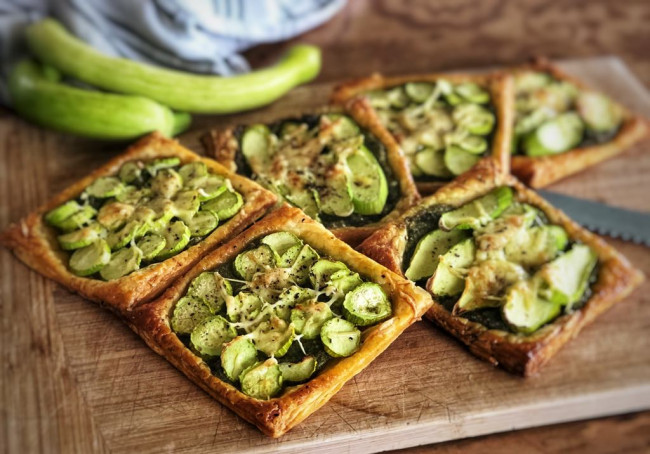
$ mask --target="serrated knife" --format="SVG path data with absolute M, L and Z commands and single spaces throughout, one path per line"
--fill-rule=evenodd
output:
M 650 213 L 644 213 L 615 207 L 593 201 L 542 190 L 538 190 L 539 194 L 550 203 L 564 212 L 575 221 L 587 229 L 607 236 L 650 246 Z

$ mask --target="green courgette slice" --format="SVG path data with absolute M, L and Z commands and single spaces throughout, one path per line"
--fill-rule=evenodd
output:
M 352 196 L 351 187 L 349 180 L 350 176 L 342 172 L 329 175 L 326 186 L 320 189 L 318 193 L 318 198 L 321 211 L 326 214 L 341 217 L 345 217 L 349 216 L 355 211 L 355 207 Z
M 496 122 L 496 118 L 492 112 L 485 108 L 476 104 L 463 103 L 455 107 L 451 117 L 458 127 L 472 134 L 483 135 L 489 134 L 493 129 Z
M 252 341 L 246 336 L 238 336 L 229 342 L 224 344 L 220 357 L 221 365 L 226 375 L 231 381 L 235 382 L 239 381 L 239 378 L 243 371 L 257 362 L 257 351 Z
M 208 358 L 216 357 L 220 356 L 224 344 L 234 339 L 237 335 L 235 328 L 231 326 L 229 322 L 221 316 L 217 315 L 204 320 L 197 325 L 193 330 L 190 337 L 192 347 L 202 356 Z
M 267 126 L 261 124 L 257 124 L 248 127 L 242 136 L 241 143 L 241 151 L 250 166 L 256 173 L 260 173 L 259 170 L 267 168 L 271 158 L 271 132 Z
M 367 326 L 375 324 L 387 319 L 392 315 L 392 308 L 391 303 L 383 289 L 378 284 L 368 282 L 360 285 L 346 295 L 343 305 L 343 314 L 346 319 L 358 326 Z
M 474 229 L 483 226 L 500 215 L 506 209 L 511 205 L 514 198 L 513 190 L 506 186 L 502 186 L 493 190 L 489 193 L 483 196 L 463 205 L 459 208 L 445 213 L 440 217 L 439 224 L 440 228 L 447 231 L 454 229 Z
M 129 161 L 122 165 L 118 173 L 118 175 L 121 181 L 126 184 L 130 184 L 136 182 L 141 178 L 142 168 L 143 166 L 139 165 L 139 163 L 135 161 Z
M 157 224 L 164 227 L 167 223 L 175 214 L 175 208 L 174 204 L 171 200 L 159 197 L 153 199 L 148 201 L 144 206 L 152 209 L 156 214 L 158 220 Z
M 103 205 L 99 210 L 97 214 L 96 219 L 101 225 L 112 231 L 117 230 L 124 226 L 127 221 L 133 214 L 135 210 L 134 206 L 130 204 L 119 202 L 111 202 Z
M 553 117 L 554 113 L 553 111 L 544 107 L 536 109 L 517 119 L 514 129 L 515 137 L 521 137 L 533 131 Z
M 332 318 L 323 324 L 320 334 L 320 337 L 327 354 L 332 357 L 346 357 L 351 355 L 358 350 L 361 340 L 361 333 L 355 325 L 347 320 L 340 318 Z
M 472 266 L 464 280 L 462 292 L 451 312 L 456 315 L 479 309 L 495 307 L 499 307 L 504 303 L 499 296 L 509 286 L 521 281 L 525 281 L 528 277 L 525 270 L 517 264 L 503 260 L 484 260 L 472 265 L 468 264 L 460 267 L 450 268 L 455 272 Z M 459 278 L 458 273 L 453 273 Z
M 210 174 L 201 178 L 197 178 L 189 182 L 188 187 L 197 190 L 201 203 L 215 198 L 228 191 L 228 185 L 224 177 L 217 175 Z
M 124 247 L 131 242 L 139 231 L 141 227 L 140 223 L 136 221 L 128 221 L 123 227 L 118 230 L 109 233 L 106 238 L 108 244 L 112 251 L 116 251 Z
M 416 154 L 414 158 L 415 164 L 421 171 L 428 175 L 446 179 L 453 177 L 454 174 L 448 169 L 445 163 L 445 150 L 443 149 L 424 148 Z
M 160 252 L 165 248 L 166 243 L 165 239 L 161 236 L 156 234 L 149 234 L 144 236 L 136 242 L 136 246 L 141 250 L 142 254 L 142 261 L 150 261 L 157 257 Z
M 67 250 L 75 250 L 89 245 L 95 241 L 106 236 L 106 231 L 99 223 L 92 223 L 87 226 L 75 231 L 66 234 L 60 235 L 57 238 L 62 249 Z
M 537 157 L 551 155 L 561 153 L 569 150 L 579 145 L 582 140 L 584 131 L 584 123 L 578 114 L 574 112 L 566 112 L 544 123 L 539 127 L 524 138 L 522 145 L 524 151 L 528 156 Z
M 155 194 L 168 199 L 172 198 L 176 193 L 180 191 L 183 186 L 183 180 L 179 173 L 172 169 L 162 169 L 151 179 L 151 189 Z
M 536 91 L 549 85 L 553 82 L 553 78 L 547 73 L 541 72 L 527 71 L 515 75 L 514 80 L 516 93 L 528 93 Z
M 87 246 L 74 251 L 69 260 L 69 266 L 74 273 L 80 276 L 89 276 L 99 271 L 110 261 L 111 257 L 110 249 L 105 240 L 100 239 Z
M 280 231 L 278 232 L 272 233 L 264 237 L 260 242 L 269 246 L 274 251 L 278 267 L 282 262 L 282 257 L 292 248 L 296 246 L 302 246 L 303 242 L 292 233 Z
M 467 151 L 457 146 L 451 145 L 446 148 L 444 154 L 444 162 L 448 170 L 455 175 L 460 175 L 471 169 L 481 158 L 481 157 Z
M 338 295 L 333 302 L 332 307 L 338 306 L 343 300 L 345 295 L 349 292 L 353 290 L 363 283 L 361 278 L 358 273 L 353 273 L 333 279 L 332 280 L 331 285 L 335 288 Z
M 402 86 L 398 86 L 386 91 L 385 93 L 390 106 L 397 109 L 401 109 L 406 107 L 410 103 L 410 99 Z
M 273 251 L 268 245 L 263 244 L 257 248 L 240 253 L 236 258 L 234 264 L 235 270 L 239 276 L 248 281 L 252 280 L 255 274 L 266 270 L 275 267 L 276 263 L 275 253 Z
M 556 258 L 559 253 L 567 246 L 569 239 L 567 233 L 562 227 L 555 225 L 543 225 L 541 226 L 529 227 L 524 234 L 520 234 L 517 239 L 509 241 L 504 250 L 505 256 L 508 261 L 519 264 L 528 268 L 534 268 L 544 264 Z
M 426 101 L 433 93 L 435 88 L 434 84 L 427 82 L 412 82 L 404 84 L 404 90 L 407 96 L 414 102 L 420 104 Z
M 470 153 L 477 155 L 483 154 L 488 148 L 488 143 L 486 139 L 482 137 L 473 135 L 467 135 L 454 141 L 457 146 Z
M 216 229 L 219 223 L 219 220 L 217 216 L 214 212 L 206 210 L 199 210 L 192 218 L 188 220 L 187 225 L 190 230 L 191 237 L 202 237 L 207 235 Z
M 105 198 L 114 197 L 124 190 L 124 186 L 120 179 L 113 177 L 101 177 L 92 182 L 84 191 L 89 195 L 98 198 Z
M 283 379 L 280 369 L 276 360 L 272 358 L 265 361 L 257 363 L 247 368 L 241 373 L 240 378 L 242 392 L 251 397 L 262 400 L 267 400 L 279 394 L 282 390 Z
M 383 170 L 372 153 L 364 146 L 363 146 L 347 157 L 347 165 L 349 169 L 348 184 L 355 212 L 364 215 L 380 214 L 385 206 L 388 194 L 388 187 L 386 177 Z
M 171 319 L 171 327 L 174 332 L 181 335 L 190 335 L 196 326 L 214 315 L 214 312 L 202 301 L 191 296 L 185 296 L 178 301 L 174 308 Z
M 410 262 L 405 274 L 408 279 L 415 282 L 433 275 L 438 265 L 439 257 L 447 252 L 451 247 L 468 238 L 470 235 L 466 230 L 458 230 L 446 231 L 437 229 L 429 233 L 419 240 L 416 246 Z
M 68 218 L 82 209 L 82 206 L 75 200 L 70 200 L 48 212 L 44 218 L 47 223 L 53 226 L 60 228 L 61 223 Z
M 300 383 L 309 379 L 314 373 L 317 367 L 317 360 L 312 356 L 307 356 L 297 363 L 280 363 L 279 367 L 283 378 L 283 382 L 288 383 Z
M 323 324 L 330 319 L 334 317 L 334 314 L 331 310 L 328 304 L 321 302 L 310 302 L 312 303 L 299 304 L 291 310 L 291 322 L 294 326 L 297 333 L 302 335 L 306 339 L 315 339 L 319 337 Z
M 623 117 L 622 109 L 608 97 L 602 94 L 594 92 L 582 91 L 576 101 L 576 107 L 587 128 L 592 131 L 603 133 L 616 130 L 621 124 Z
M 303 286 L 308 280 L 311 267 L 320 257 L 318 253 L 313 248 L 306 243 L 301 249 L 292 266 L 291 267 L 291 276 L 296 283 Z
M 576 244 L 568 251 L 543 267 L 539 272 L 540 277 L 545 281 L 548 287 L 544 293 L 545 298 L 554 303 L 558 303 L 566 306 L 566 311 L 571 311 L 574 304 L 579 301 L 588 286 L 590 277 L 598 261 L 598 256 L 590 247 L 583 244 Z
M 218 273 L 214 272 L 203 272 L 193 279 L 186 294 L 202 301 L 215 313 L 220 312 L 225 303 L 227 296 L 232 295 L 232 285 Z
M 285 355 L 289 349 L 295 337 L 294 326 L 278 317 L 271 317 L 271 319 L 260 323 L 250 335 L 257 349 L 269 356 L 281 357 Z
M 290 319 L 292 308 L 297 304 L 309 301 L 315 301 L 318 295 L 318 293 L 311 289 L 301 287 L 294 285 L 285 288 L 279 296 L 276 303 L 273 304 L 273 313 L 278 317 L 286 321 Z
M 350 274 L 350 270 L 343 262 L 324 259 L 320 259 L 312 265 L 309 274 L 310 281 L 314 288 L 319 289 L 329 284 L 333 275 L 338 272 L 342 271 L 346 271 L 346 274 Z
M 471 103 L 482 104 L 488 103 L 490 100 L 490 96 L 489 92 L 475 83 L 470 82 L 467 82 L 456 85 L 453 90 L 461 97 L 465 100 L 471 102 Z
M 205 210 L 213 211 L 218 217 L 220 221 L 224 221 L 234 216 L 241 208 L 244 202 L 242 197 L 237 191 L 226 191 L 213 199 L 203 204 L 202 208 Z
M 178 220 L 171 223 L 163 230 L 159 233 L 166 240 L 165 248 L 156 256 L 161 259 L 166 259 L 182 251 L 188 244 L 190 240 L 191 234 L 189 229 L 182 221 Z
M 100 276 L 107 281 L 118 279 L 139 269 L 142 257 L 141 251 L 136 247 L 129 248 L 123 248 L 112 254 L 110 260 L 100 271 Z
M 185 164 L 180 168 L 178 172 L 184 182 L 188 183 L 196 179 L 204 177 L 208 175 L 208 170 L 206 164 L 200 161 L 196 161 Z
M 551 321 L 559 315 L 561 311 L 561 304 L 555 303 L 541 299 L 537 294 L 535 286 L 531 286 L 529 282 L 519 282 L 510 287 L 507 292 L 505 298 L 505 303 L 502 308 L 502 312 L 503 318 L 510 327 L 516 332 L 524 334 L 530 334 L 536 331 L 545 324 Z
M 201 204 L 199 192 L 195 190 L 183 190 L 176 194 L 173 200 L 173 214 L 177 217 L 184 221 L 188 221 L 190 219 L 199 211 Z
M 465 284 L 465 279 L 459 275 L 458 270 L 469 267 L 474 261 L 476 248 L 473 238 L 468 238 L 455 245 L 447 251 L 444 255 L 440 256 L 439 262 L 434 274 L 427 283 L 427 288 L 434 296 L 454 296 L 459 294 L 463 291 Z
M 232 322 L 239 323 L 245 323 L 254 321 L 259 315 L 264 304 L 260 298 L 257 295 L 243 291 L 240 291 L 234 298 L 226 300 L 227 316 Z
M 90 223 L 97 213 L 96 209 L 89 205 L 83 205 L 81 209 L 74 213 L 57 224 L 56 226 L 65 232 L 71 232 L 80 228 Z
M 313 219 L 318 220 L 320 211 L 320 200 L 318 192 L 312 188 L 308 190 L 298 190 L 282 195 L 286 200 L 293 205 L 303 210 L 307 215 Z
M 169 157 L 163 158 L 156 159 L 152 161 L 145 166 L 145 170 L 152 176 L 155 176 L 160 170 L 165 169 L 176 167 L 180 165 L 180 159 L 176 157 Z
M 323 116 L 323 118 L 328 120 L 332 125 L 334 136 L 340 140 L 346 139 L 360 135 L 360 130 L 357 124 L 348 116 L 339 114 L 328 114 Z
M 290 248 L 282 255 L 280 263 L 278 266 L 284 268 L 292 267 L 298 257 L 299 256 L 303 246 L 302 245 L 295 245 Z

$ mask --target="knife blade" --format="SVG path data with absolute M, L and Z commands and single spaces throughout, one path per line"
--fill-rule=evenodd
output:
M 591 231 L 601 234 L 620 239 L 650 246 L 650 213 L 644 213 L 610 206 L 602 203 L 548 191 L 538 190 L 539 194 L 550 203 L 563 211 L 576 222 Z

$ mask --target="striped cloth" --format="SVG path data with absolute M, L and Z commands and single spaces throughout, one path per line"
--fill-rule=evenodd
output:
M 249 66 L 239 52 L 258 44 L 284 40 L 298 35 L 327 21 L 344 6 L 346 0 L 0 0 L 0 89 L 2 100 L 6 101 L 6 77 L 12 63 L 28 54 L 22 38 L 22 31 L 25 26 L 48 15 L 56 17 L 74 34 L 105 54 L 124 57 L 143 62 L 195 72 L 231 75 L 249 71 Z

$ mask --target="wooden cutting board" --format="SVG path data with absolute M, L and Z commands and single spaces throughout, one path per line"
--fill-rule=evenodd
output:
M 1 293 L 0 358 L 2 362 L 0 405 L 0 445 L 5 452 L 105 452 L 235 452 L 306 451 L 318 448 L 324 452 L 371 452 L 650 408 L 650 282 L 603 316 L 557 355 L 539 377 L 523 380 L 473 358 L 457 342 L 424 321 L 410 328 L 365 371 L 347 384 L 329 403 L 280 440 L 270 440 L 212 399 L 156 354 L 112 315 L 27 269 L 5 250 L 0 251 Z M 6 111 L 0 114 L 1 161 L 0 172 L 0 229 L 19 218 L 58 191 L 117 153 L 122 146 L 63 136 L 28 125 Z M 648 183 L 650 160 L 646 142 L 620 157 L 552 186 L 554 190 L 639 210 L 650 211 Z M 562 66 L 650 117 L 650 94 L 615 57 L 566 62 Z M 208 126 L 267 119 L 314 107 L 326 101 L 331 85 L 301 87 L 273 106 L 254 113 L 223 118 L 201 117 L 181 141 L 199 152 L 198 138 Z M 650 276 L 650 249 L 611 240 L 637 266 Z

